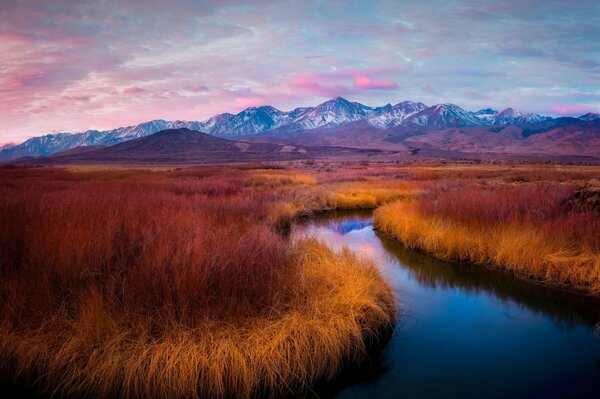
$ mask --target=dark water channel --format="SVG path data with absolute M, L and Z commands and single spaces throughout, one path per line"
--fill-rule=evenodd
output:
M 600 321 L 600 302 L 586 297 L 521 281 L 503 273 L 468 264 L 447 262 L 404 248 L 373 230 L 371 213 L 355 212 L 324 215 L 299 224 L 293 229 L 295 238 L 306 234 L 318 237 L 334 249 L 346 246 L 376 259 L 381 271 L 395 291 L 399 302 L 398 322 L 375 373 L 368 381 L 348 385 L 336 395 L 343 398 L 600 398 L 600 332 L 593 327 Z

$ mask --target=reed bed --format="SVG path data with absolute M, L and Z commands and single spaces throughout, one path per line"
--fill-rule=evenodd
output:
M 395 315 L 393 296 L 371 261 L 346 251 L 335 253 L 312 239 L 293 243 L 285 234 L 294 219 L 327 210 L 375 208 L 376 227 L 409 246 L 441 257 L 469 261 L 507 270 L 519 277 L 600 296 L 600 168 L 550 165 L 415 165 L 313 162 L 191 167 L 115 168 L 79 167 L 73 169 L 0 167 L 0 367 L 0 371 L 39 392 L 54 392 L 63 396 L 184 397 L 240 397 L 292 395 L 307 389 L 318 381 L 333 379 L 343 367 L 366 358 L 365 341 L 378 340 L 381 329 L 391 324 Z
M 487 184 L 480 182 L 464 182 L 449 181 L 444 184 L 432 184 L 426 193 L 406 201 L 399 201 L 385 205 L 375 211 L 375 224 L 381 231 L 394 237 L 408 247 L 426 251 L 442 258 L 473 262 L 506 270 L 519 277 L 551 285 L 564 287 L 595 295 L 600 295 L 600 208 L 594 208 L 594 188 L 573 183 L 570 175 L 567 182 L 539 182 L 524 184 Z M 502 174 L 499 179 L 504 180 L 507 174 Z M 580 198 L 588 198 L 587 205 Z
M 143 170 L 77 170 L 8 168 L 0 170 L 0 266 L 0 365 L 2 372 L 24 381 L 35 390 L 68 396 L 179 397 L 243 397 L 297 393 L 319 381 L 334 378 L 343 366 L 366 358 L 365 340 L 376 339 L 382 327 L 391 325 L 394 315 L 393 296 L 371 262 L 346 251 L 335 253 L 311 239 L 295 244 L 278 233 L 271 210 L 291 195 L 290 186 L 306 186 L 306 178 L 283 184 L 280 190 L 264 190 L 247 184 L 250 170 L 208 167 L 202 168 Z

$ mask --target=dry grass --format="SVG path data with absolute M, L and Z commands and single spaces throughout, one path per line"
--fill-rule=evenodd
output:
M 294 173 L 290 173 L 285 171 L 279 172 L 271 172 L 267 173 L 265 172 L 253 173 L 248 176 L 246 180 L 246 185 L 253 187 L 261 187 L 271 189 L 282 186 L 299 185 L 315 185 L 318 183 L 316 178 L 308 174 Z
M 26 380 L 38 390 L 54 390 L 63 395 L 146 397 L 248 396 L 297 392 L 319 380 L 332 378 L 345 363 L 361 360 L 365 355 L 365 338 L 377 338 L 378 329 L 392 322 L 394 303 L 389 289 L 370 261 L 347 252 L 334 253 L 314 240 L 295 244 L 280 234 L 296 217 L 334 209 L 376 208 L 376 225 L 406 244 L 448 258 L 461 259 L 504 268 L 521 277 L 600 294 L 600 221 L 597 195 L 587 185 L 598 185 L 599 168 L 531 165 L 457 165 L 331 164 L 323 161 L 294 164 L 225 166 L 102 169 L 91 167 L 63 170 L 48 168 L 0 168 L 0 354 L 3 371 Z
M 551 285 L 559 285 L 596 295 L 600 295 L 600 215 L 597 211 L 576 207 L 576 186 L 558 182 L 553 183 L 511 184 L 485 184 L 458 182 L 449 182 L 444 185 L 432 185 L 428 193 L 407 201 L 398 201 L 379 208 L 375 214 L 375 223 L 380 230 L 398 239 L 406 246 L 426 251 L 440 257 L 468 261 L 498 267 L 511 272 L 520 277 L 538 281 Z
M 359 209 L 373 209 L 381 205 L 390 201 L 413 196 L 419 191 L 416 185 L 412 183 L 400 180 L 381 180 L 371 180 L 354 182 L 350 182 L 333 185 L 321 199 L 323 204 L 320 208 L 327 209 L 336 209 L 340 210 Z
M 364 339 L 376 336 L 379 327 L 390 324 L 394 315 L 392 293 L 370 262 L 346 252 L 336 254 L 312 240 L 295 244 L 276 233 L 272 212 L 276 205 L 285 204 L 293 186 L 305 186 L 306 178 L 281 186 L 279 191 L 246 186 L 252 171 L 211 167 L 179 170 L 81 170 L 76 172 L 19 168 L 0 170 L 0 267 L 3 278 L 0 284 L 0 351 L 3 370 L 31 382 L 40 390 L 54 390 L 65 395 L 146 397 L 249 396 L 259 393 L 295 392 L 318 380 L 333 378 L 343 363 L 360 360 L 365 354 Z
M 225 319 L 207 318 L 191 325 L 178 321 L 176 315 L 158 311 L 155 320 L 143 314 L 124 313 L 120 307 L 107 301 L 100 293 L 91 292 L 73 318 L 58 314 L 37 329 L 24 331 L 3 331 L 0 340 L 3 356 L 17 359 L 17 373 L 44 375 L 42 382 L 64 394 L 91 393 L 95 396 L 156 397 L 226 396 L 247 397 L 258 392 L 294 392 L 321 379 L 331 379 L 345 363 L 361 361 L 366 355 L 365 337 L 377 337 L 379 327 L 390 323 L 393 312 L 392 295 L 372 264 L 346 251 L 336 255 L 321 244 L 308 240 L 293 250 L 293 264 L 302 271 L 287 294 L 289 298 L 285 306 L 271 309 L 266 313 L 254 317 Z

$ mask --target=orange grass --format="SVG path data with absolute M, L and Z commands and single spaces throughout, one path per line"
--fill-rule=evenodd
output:
M 375 225 L 383 232 L 396 238 L 408 247 L 423 250 L 443 258 L 462 260 L 499 267 L 511 272 L 520 277 L 600 295 L 600 215 L 597 210 L 585 209 L 577 205 L 575 191 L 577 186 L 561 183 L 543 183 L 511 185 L 504 184 L 488 185 L 454 181 L 444 185 L 431 185 L 428 193 L 414 198 L 409 201 L 398 201 L 379 208 L 375 213 Z
M 373 209 L 385 203 L 390 201 L 413 196 L 418 192 L 416 185 L 402 180 L 379 180 L 372 180 L 342 183 L 335 185 L 321 198 L 324 204 L 321 208 L 328 209 L 337 209 L 341 210 L 356 209 Z
M 286 171 L 276 173 L 276 172 L 264 173 L 266 172 L 257 173 L 253 173 L 248 176 L 246 182 L 246 186 L 262 187 L 271 189 L 279 186 L 296 185 L 313 185 L 317 184 L 317 179 L 311 175 L 294 173 L 290 173 Z
M 391 324 L 394 313 L 393 296 L 371 262 L 347 252 L 335 253 L 315 241 L 305 241 L 295 244 L 276 233 L 271 213 L 274 205 L 284 204 L 287 193 L 246 188 L 247 171 L 214 167 L 177 170 L 70 171 L 15 168 L 0 170 L 0 272 L 0 361 L 3 371 L 30 382 L 37 390 L 69 395 L 142 397 L 249 396 L 264 393 L 297 392 L 319 380 L 333 378 L 344 363 L 361 360 L 365 355 L 365 338 L 376 338 L 381 327 Z

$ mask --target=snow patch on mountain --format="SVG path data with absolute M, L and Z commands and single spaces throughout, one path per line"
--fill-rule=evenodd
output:
M 376 110 L 375 114 L 368 118 L 368 123 L 374 126 L 386 128 L 402 125 L 406 119 L 426 109 L 426 105 L 422 103 L 417 103 L 410 101 L 404 101 L 393 106 L 389 104 Z
M 523 113 L 512 108 L 506 108 L 496 114 L 493 120 L 493 124 L 495 125 L 518 124 L 516 125 L 528 124 L 532 124 L 541 122 L 552 119 L 551 117 L 542 116 L 538 114 L 530 113 Z

